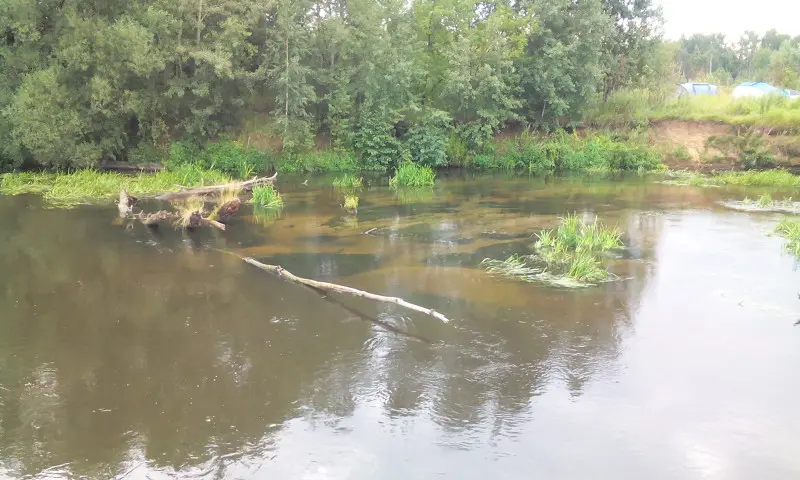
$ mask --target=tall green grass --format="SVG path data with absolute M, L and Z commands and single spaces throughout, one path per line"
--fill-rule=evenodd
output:
M 788 132 L 800 132 L 800 102 L 777 96 L 735 99 L 727 91 L 715 96 L 687 96 L 675 98 L 672 90 L 633 89 L 614 92 L 606 101 L 600 99 L 584 114 L 584 121 L 592 125 L 605 127 L 616 126 L 646 125 L 649 121 L 671 119 L 701 121 L 712 121 L 751 127 L 766 127 Z
M 282 208 L 284 204 L 281 196 L 274 187 L 273 185 L 268 184 L 264 185 L 260 185 L 253 187 L 252 196 L 250 203 L 254 204 L 260 207 L 276 209 Z
M 153 174 L 141 173 L 134 175 L 127 175 L 114 172 L 103 172 L 95 170 L 82 170 L 66 173 L 18 173 L 4 174 L 0 183 L 0 193 L 12 195 L 31 193 L 40 193 L 50 205 L 62 207 L 71 207 L 81 204 L 117 199 L 122 189 L 135 196 L 149 196 L 185 187 L 189 188 L 231 182 L 230 177 L 218 171 L 204 169 L 196 165 L 182 165 L 173 169 L 163 170 Z
M 526 134 L 496 142 L 493 153 L 477 155 L 473 161 L 473 166 L 479 169 L 527 170 L 531 172 L 585 172 L 650 171 L 660 168 L 661 164 L 659 156 L 656 151 L 640 141 L 631 139 L 618 139 L 608 135 L 597 134 L 584 137 L 560 131 L 549 135 L 540 135 Z
M 786 245 L 786 249 L 800 258 L 800 221 L 785 219 L 779 223 L 776 228 L 776 233 L 786 238 L 788 241 Z
M 423 167 L 410 162 L 405 162 L 398 167 L 395 174 L 390 180 L 390 186 L 397 187 L 403 186 L 414 187 L 430 186 L 435 184 L 435 172 L 430 167 Z

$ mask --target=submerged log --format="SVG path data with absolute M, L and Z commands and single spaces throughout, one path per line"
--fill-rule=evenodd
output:
M 183 199 L 196 196 L 203 196 L 221 192 L 227 190 L 241 190 L 248 191 L 257 185 L 269 183 L 273 183 L 277 176 L 277 172 L 270 177 L 261 177 L 242 182 L 237 182 L 219 185 L 186 189 L 176 192 L 167 192 L 154 197 L 159 200 L 170 200 Z
M 290 281 L 310 287 L 317 290 L 328 292 L 343 293 L 355 296 L 383 302 L 396 304 L 411 310 L 429 315 L 445 323 L 449 322 L 448 318 L 435 310 L 426 308 L 406 301 L 398 297 L 390 297 L 376 294 L 341 285 L 298 277 L 280 266 L 264 264 L 250 257 L 242 257 L 245 262 L 258 268 L 275 274 Z

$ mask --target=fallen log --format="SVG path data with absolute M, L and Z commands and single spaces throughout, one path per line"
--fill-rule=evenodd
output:
M 156 196 L 156 200 L 172 200 L 183 199 L 198 196 L 204 196 L 228 190 L 242 190 L 247 191 L 251 190 L 254 186 L 267 183 L 273 183 L 277 176 L 277 172 L 270 177 L 264 177 L 256 178 L 246 181 L 203 187 L 192 188 L 174 192 L 167 192 Z
M 349 294 L 355 296 L 383 302 L 396 304 L 411 310 L 429 315 L 445 323 L 449 322 L 448 318 L 435 310 L 426 308 L 406 301 L 397 297 L 390 297 L 376 294 L 341 285 L 302 278 L 295 275 L 280 266 L 264 264 L 250 257 L 242 257 L 243 261 L 258 268 L 275 274 L 290 281 L 322 291 Z

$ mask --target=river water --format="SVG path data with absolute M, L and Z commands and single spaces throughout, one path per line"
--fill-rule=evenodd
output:
M 742 192 L 665 185 L 641 178 L 622 180 L 451 176 L 431 191 L 395 193 L 375 178 L 361 193 L 358 217 L 345 215 L 329 179 L 280 178 L 286 208 L 278 218 L 253 217 L 246 208 L 225 232 L 156 231 L 120 225 L 114 206 L 88 206 L 70 210 L 47 209 L 37 197 L 0 197 L 0 475 L 7 478 L 228 479 L 711 479 L 800 479 L 800 326 L 800 272 L 797 261 L 782 250 L 783 239 L 768 235 L 781 215 L 744 213 L 724 209 L 717 201 L 743 198 Z M 625 253 L 610 268 L 621 279 L 592 288 L 568 289 L 492 277 L 478 266 L 485 257 L 500 259 L 530 248 L 532 233 L 552 226 L 568 211 L 595 215 L 624 232 Z M 251 267 L 226 251 L 284 266 L 295 274 L 396 296 L 439 310 L 453 320 L 449 324 L 390 305 L 342 296 L 326 298 Z

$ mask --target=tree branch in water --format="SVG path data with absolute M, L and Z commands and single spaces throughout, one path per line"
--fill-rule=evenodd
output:
M 423 307 L 406 301 L 397 297 L 390 297 L 376 294 L 341 285 L 302 278 L 295 275 L 280 266 L 264 264 L 250 257 L 242 257 L 245 262 L 258 268 L 275 274 L 290 281 L 317 289 L 322 291 L 349 294 L 355 296 L 383 302 L 396 304 L 411 310 L 429 315 L 445 323 L 450 321 L 446 316 L 434 310 Z

